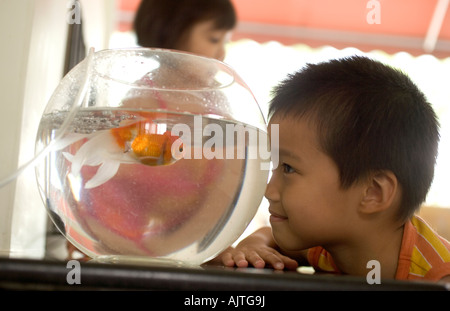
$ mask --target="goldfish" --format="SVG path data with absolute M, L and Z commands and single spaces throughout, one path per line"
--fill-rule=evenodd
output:
M 68 134 L 60 144 L 60 150 L 83 138 L 87 140 L 78 150 L 74 155 L 68 152 L 63 152 L 63 156 L 71 163 L 71 172 L 73 176 L 79 176 L 83 166 L 99 166 L 95 175 L 85 183 L 85 189 L 89 189 L 97 187 L 105 183 L 116 175 L 121 163 L 129 164 L 138 163 L 150 166 L 168 165 L 176 162 L 178 158 L 172 157 L 172 146 L 179 136 L 172 136 L 170 131 L 166 131 L 161 134 L 156 131 L 155 115 L 148 113 L 141 113 L 139 117 L 135 120 L 125 120 L 120 123 L 119 127 L 106 130 L 102 130 L 89 134 Z M 181 153 L 183 148 L 182 144 L 178 144 L 179 148 L 177 152 Z

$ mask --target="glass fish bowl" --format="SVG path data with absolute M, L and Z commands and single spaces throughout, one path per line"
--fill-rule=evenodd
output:
M 47 151 L 36 167 L 37 182 L 43 201 L 52 221 L 65 237 L 86 255 L 99 262 L 130 262 L 199 265 L 213 257 L 230 245 L 241 235 L 254 216 L 263 197 L 269 171 L 270 149 L 267 145 L 267 131 L 265 119 L 251 91 L 233 69 L 219 61 L 186 53 L 168 50 L 137 48 L 92 52 L 63 78 L 50 99 L 41 119 L 36 142 L 36 153 Z

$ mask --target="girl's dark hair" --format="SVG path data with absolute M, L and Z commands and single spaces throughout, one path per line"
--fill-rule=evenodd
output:
M 230 0 L 142 0 L 137 12 L 134 22 L 134 29 L 140 46 L 160 48 L 175 49 L 186 32 L 190 30 L 192 26 L 201 21 L 214 20 L 216 28 L 230 30 L 235 27 L 237 18 L 234 8 Z
M 316 127 L 319 144 L 323 151 L 333 159 L 338 166 L 342 188 L 347 188 L 357 181 L 378 170 L 389 170 L 395 174 L 402 189 L 402 198 L 399 214 L 400 219 L 404 220 L 411 216 L 424 201 L 433 179 L 439 139 L 439 125 L 435 113 L 423 94 L 411 80 L 404 73 L 366 57 L 355 56 L 317 64 L 309 64 L 301 70 L 291 75 L 276 88 L 269 109 L 269 116 L 307 118 Z

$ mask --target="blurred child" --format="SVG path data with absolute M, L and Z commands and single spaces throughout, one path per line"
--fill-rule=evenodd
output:
M 236 24 L 236 15 L 232 3 L 228 0 L 143 0 L 140 5 L 134 23 L 134 27 L 138 40 L 138 44 L 144 47 L 150 47 L 181 50 L 208 57 L 215 58 L 222 61 L 225 56 L 225 45 L 229 39 L 232 31 Z

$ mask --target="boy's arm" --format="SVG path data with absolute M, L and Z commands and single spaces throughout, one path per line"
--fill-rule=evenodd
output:
M 235 266 L 240 267 L 247 267 L 250 265 L 256 268 L 263 268 L 267 266 L 271 266 L 277 270 L 281 270 L 286 269 L 291 270 L 295 270 L 299 262 L 287 256 L 291 256 L 296 259 L 303 259 L 306 252 L 299 252 L 284 254 L 279 250 L 272 236 L 271 227 L 265 227 L 256 231 L 243 240 L 234 248 L 230 247 L 219 255 L 213 262 L 219 262 L 224 265 L 231 267 Z
M 444 277 L 438 282 L 445 284 L 446 284 L 447 287 L 450 288 L 450 275 L 448 275 Z

